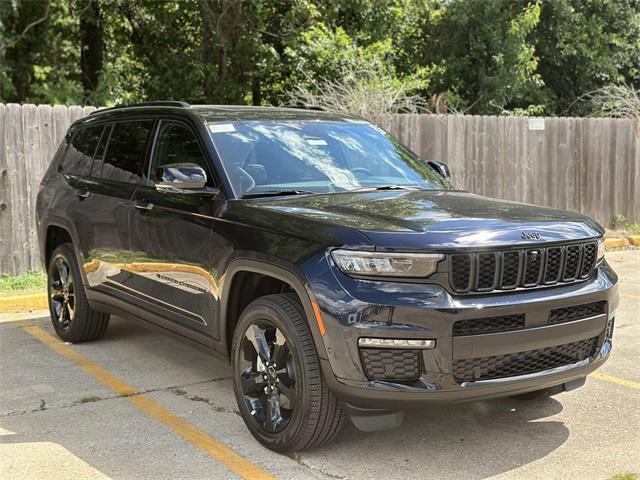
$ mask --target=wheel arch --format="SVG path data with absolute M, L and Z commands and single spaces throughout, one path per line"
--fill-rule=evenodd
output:
M 230 356 L 230 342 L 241 311 L 234 310 L 234 294 L 238 294 L 238 284 L 242 282 L 244 274 L 256 274 L 276 280 L 289 286 L 292 292 L 296 293 L 303 307 L 316 347 L 317 352 L 320 358 L 326 359 L 327 356 L 313 306 L 315 299 L 302 273 L 288 266 L 283 266 L 259 260 L 241 258 L 232 261 L 225 273 L 220 299 L 220 337 L 225 355 Z
M 68 242 L 72 243 L 76 256 L 76 260 L 78 260 L 77 241 L 76 235 L 71 223 L 59 218 L 55 218 L 48 221 L 43 227 L 41 238 L 41 261 L 46 271 L 51 255 L 57 246 L 63 243 Z

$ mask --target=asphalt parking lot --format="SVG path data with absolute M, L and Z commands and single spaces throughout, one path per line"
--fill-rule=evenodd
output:
M 288 457 L 269 452 L 252 439 L 237 412 L 227 365 L 179 343 L 115 317 L 103 341 L 69 346 L 58 341 L 44 313 L 0 316 L 0 479 L 91 478 L 143 479 L 266 478 L 362 479 L 437 478 L 607 479 L 618 473 L 640 473 L 640 250 L 608 253 L 608 258 L 620 276 L 621 304 L 617 313 L 613 355 L 601 370 L 590 376 L 583 388 L 556 397 L 527 402 L 505 399 L 446 407 L 430 407 L 406 415 L 403 429 L 379 433 L 362 433 L 349 424 L 330 446 Z

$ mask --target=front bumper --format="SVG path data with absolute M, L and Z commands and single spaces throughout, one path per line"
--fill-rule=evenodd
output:
M 552 288 L 468 297 L 452 295 L 438 285 L 381 282 L 353 279 L 330 268 L 311 280 L 310 286 L 318 301 L 327 333 L 323 338 L 326 357 L 321 359 L 323 370 L 329 386 L 340 400 L 358 408 L 375 409 L 401 409 L 417 407 L 426 402 L 459 402 L 513 395 L 575 382 L 600 366 L 609 356 L 612 341 L 607 335 L 607 329 L 614 317 L 618 302 L 617 276 L 605 261 L 589 281 Z M 421 351 L 421 373 L 418 381 L 406 382 L 382 379 L 372 380 L 363 366 L 358 340 L 362 337 L 436 339 L 435 349 Z M 592 354 L 575 362 L 563 362 L 530 372 L 474 381 L 462 381 L 455 366 L 464 360 L 492 359 L 589 340 L 595 343 Z M 455 321 L 524 314 L 526 329 L 468 336 L 454 336 L 453 327 Z M 605 302 L 603 311 L 599 314 L 555 324 L 546 323 L 552 310 L 586 304 Z

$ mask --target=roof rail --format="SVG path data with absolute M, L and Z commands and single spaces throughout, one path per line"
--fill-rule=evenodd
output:
M 118 109 L 131 108 L 143 107 L 152 106 L 160 106 L 173 107 L 188 108 L 192 106 L 189 103 L 181 101 L 146 101 L 148 102 L 143 102 L 125 105 L 119 105 L 112 107 L 97 110 L 91 113 L 91 115 L 104 112 Z
M 324 107 L 319 105 L 311 105 L 297 104 L 293 104 L 295 105 L 291 105 L 287 106 L 287 108 L 300 109 L 310 110 L 321 111 L 326 111 L 328 110 Z

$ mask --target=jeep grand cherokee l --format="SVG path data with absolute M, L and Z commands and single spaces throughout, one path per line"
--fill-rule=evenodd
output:
M 157 102 L 100 110 L 72 124 L 44 177 L 38 197 L 37 216 L 42 258 L 47 269 L 52 323 L 59 337 L 68 342 L 92 341 L 104 335 L 111 315 L 143 322 L 177 338 L 230 360 L 239 410 L 254 438 L 275 451 L 290 452 L 318 446 L 333 439 L 347 416 L 362 431 L 398 427 L 404 410 L 434 402 L 455 402 L 501 397 L 546 395 L 576 388 L 608 358 L 617 302 L 616 275 L 603 257 L 601 226 L 577 213 L 481 197 L 454 188 L 444 164 L 423 161 L 381 129 L 358 118 L 309 110 L 219 106 L 192 106 L 179 102 Z

